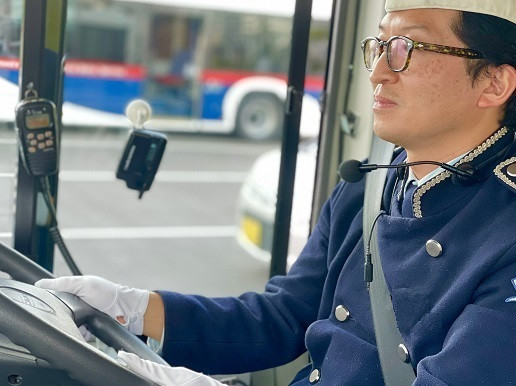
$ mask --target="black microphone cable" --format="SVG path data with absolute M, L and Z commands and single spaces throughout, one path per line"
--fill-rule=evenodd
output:
M 56 211 L 55 207 L 52 201 L 51 195 L 50 184 L 49 186 L 48 176 L 43 176 L 38 179 L 40 184 L 42 194 L 45 202 L 50 214 L 51 219 L 51 223 L 49 228 L 49 232 L 54 242 L 59 249 L 65 261 L 73 274 L 81 277 L 82 273 L 77 266 L 66 245 L 60 233 L 58 226 Z
M 366 173 L 382 168 L 391 169 L 405 169 L 406 167 L 425 164 L 429 164 L 438 166 L 469 181 L 476 182 L 481 181 L 480 177 L 476 175 L 477 171 L 471 164 L 467 163 L 462 164 L 457 167 L 436 161 L 420 161 L 398 164 L 400 165 L 364 164 L 357 160 L 349 160 L 339 164 L 339 174 L 343 180 L 353 183 L 361 181 Z
M 371 242 L 373 231 L 379 218 L 386 212 L 382 209 L 375 218 L 371 227 L 368 239 L 365 253 L 364 274 L 364 279 L 366 283 L 368 291 L 370 288 L 371 283 L 373 280 L 373 270 L 372 257 L 370 249 Z

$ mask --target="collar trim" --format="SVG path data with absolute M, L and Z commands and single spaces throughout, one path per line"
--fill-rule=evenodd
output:
M 414 217 L 422 219 L 423 215 L 421 208 L 421 197 L 432 188 L 448 178 L 453 174 L 445 169 L 444 171 L 434 177 L 416 189 L 413 198 L 413 207 Z M 484 152 L 493 145 L 509 131 L 507 127 L 502 127 L 482 143 L 473 150 L 467 154 L 455 164 L 458 166 L 466 162 L 470 162 Z

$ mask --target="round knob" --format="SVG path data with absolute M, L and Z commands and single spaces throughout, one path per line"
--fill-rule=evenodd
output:
M 128 119 L 132 122 L 134 126 L 138 128 L 142 128 L 144 123 L 149 119 L 152 113 L 151 106 L 145 101 L 141 99 L 137 99 L 132 101 L 127 105 L 125 113 Z

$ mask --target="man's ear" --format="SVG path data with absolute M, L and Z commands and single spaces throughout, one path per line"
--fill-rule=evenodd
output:
M 504 105 L 514 92 L 516 88 L 516 68 L 508 64 L 503 65 L 490 68 L 485 76 L 483 84 L 485 87 L 477 102 L 478 107 L 484 108 L 485 107 L 495 107 Z

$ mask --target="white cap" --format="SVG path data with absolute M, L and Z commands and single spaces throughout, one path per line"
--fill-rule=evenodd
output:
M 400 11 L 403 10 L 427 8 L 437 8 L 455 10 L 479 13 L 495 16 L 511 21 L 512 23 L 516 23 L 516 0 L 386 0 L 385 8 L 386 12 Z

